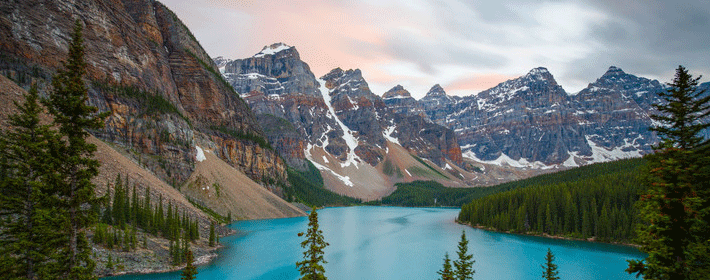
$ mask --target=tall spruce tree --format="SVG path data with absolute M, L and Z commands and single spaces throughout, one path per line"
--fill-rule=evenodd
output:
M 324 254 L 323 249 L 329 245 L 324 239 L 321 230 L 319 229 L 317 213 L 315 207 L 310 211 L 308 229 L 305 235 L 306 239 L 301 244 L 302 248 L 306 249 L 303 253 L 304 260 L 297 262 L 297 266 L 300 272 L 302 280 L 324 280 L 328 278 L 325 275 L 325 270 L 322 264 L 328 263 L 324 259 Z M 304 236 L 303 231 L 297 235 L 300 236 Z
M 215 242 L 215 224 L 213 220 L 210 225 L 209 238 L 208 243 L 210 247 L 214 247 L 216 245 Z
M 83 28 L 80 21 L 76 20 L 69 49 L 69 57 L 52 81 L 53 90 L 44 104 L 54 118 L 54 123 L 59 129 L 60 135 L 64 138 L 62 145 L 58 145 L 53 151 L 53 155 L 58 171 L 50 183 L 59 188 L 62 200 L 61 207 L 68 215 L 66 230 L 69 237 L 67 245 L 68 256 L 62 263 L 66 272 L 65 277 L 71 279 L 97 279 L 92 275 L 95 264 L 90 257 L 90 249 L 83 230 L 90 225 L 95 218 L 87 206 L 98 202 L 94 192 L 94 184 L 90 180 L 98 174 L 99 162 L 93 158 L 93 154 L 96 150 L 96 146 L 85 141 L 89 134 L 86 129 L 98 129 L 103 127 L 103 120 L 108 113 L 96 114 L 98 109 L 87 104 L 88 98 L 87 89 L 83 80 L 86 70 L 82 33 Z
M 454 272 L 452 269 L 451 259 L 449 257 L 448 251 L 445 255 L 444 262 L 442 270 L 441 270 L 436 273 L 441 276 L 440 280 L 455 280 L 455 277 Z
M 454 263 L 455 268 L 454 273 L 456 279 L 461 280 L 466 280 L 473 279 L 473 275 L 475 272 L 472 267 L 475 262 L 472 258 L 473 258 L 472 254 L 468 254 L 468 241 L 466 238 L 465 231 L 462 231 L 461 240 L 458 245 L 458 249 L 457 253 L 458 259 Z
M 547 253 L 545 259 L 545 264 L 541 266 L 543 270 L 543 274 L 542 278 L 548 280 L 557 280 L 561 278 L 556 276 L 560 273 L 557 270 L 558 267 L 555 263 L 554 265 L 555 257 L 550 248 L 548 248 Z
M 181 275 L 181 280 L 192 280 L 196 279 L 197 270 L 193 263 L 194 259 L 193 254 L 191 250 L 187 250 L 185 258 L 187 263 Z
M 55 249 L 65 240 L 54 230 L 62 218 L 58 213 L 52 210 L 52 196 L 56 191 L 46 181 L 53 171 L 52 161 L 46 161 L 50 156 L 50 146 L 59 140 L 56 133 L 50 129 L 50 125 L 42 125 L 40 119 L 43 109 L 38 102 L 39 98 L 36 86 L 32 85 L 23 103 L 13 102 L 19 112 L 9 117 L 9 129 L 0 135 L 2 179 L 0 178 L 0 237 L 0 274 L 8 278 L 41 279 L 58 277 L 60 272 L 54 264 L 61 253 Z
M 660 113 L 651 117 L 662 124 L 651 128 L 662 138 L 655 154 L 647 155 L 648 165 L 648 175 L 645 179 L 648 189 L 637 203 L 641 222 L 637 230 L 641 250 L 649 255 L 643 260 L 630 260 L 627 272 L 643 275 L 645 279 L 705 279 L 710 272 L 710 262 L 708 258 L 710 245 L 710 192 L 708 184 L 710 178 L 708 141 L 701 136 L 701 131 L 709 127 L 708 116 L 710 112 L 710 96 L 697 87 L 700 77 L 694 79 L 683 66 L 679 66 L 668 91 L 658 93 L 665 103 L 654 105 Z

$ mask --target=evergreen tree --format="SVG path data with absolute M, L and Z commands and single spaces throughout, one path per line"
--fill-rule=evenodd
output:
M 437 272 L 441 276 L 440 280 L 455 280 L 455 276 L 453 271 L 452 268 L 451 261 L 447 252 L 446 254 L 445 252 L 445 257 L 443 267 L 443 269 Z
M 317 213 L 314 206 L 309 216 L 308 230 L 305 234 L 306 239 L 301 244 L 302 248 L 306 249 L 303 253 L 304 260 L 300 261 L 296 263 L 301 275 L 300 279 L 307 280 L 323 280 L 327 279 L 324 268 L 322 264 L 328 263 L 324 260 L 323 254 L 324 255 L 323 249 L 329 245 L 324 239 L 321 230 L 319 229 Z M 303 231 L 297 235 L 300 236 L 304 236 Z
M 465 235 L 465 231 L 462 231 L 461 240 L 458 245 L 458 249 L 457 254 L 458 256 L 458 260 L 454 261 L 454 268 L 455 266 L 454 274 L 457 280 L 466 280 L 473 279 L 473 275 L 476 271 L 471 268 L 476 261 L 471 259 L 473 258 L 472 254 L 468 254 L 468 241 Z
M 193 254 L 191 250 L 187 250 L 186 255 L 186 266 L 182 272 L 181 276 L 181 280 L 191 280 L 196 279 L 197 270 L 193 263 Z
M 22 103 L 13 102 L 19 112 L 9 117 L 10 130 L 0 136 L 3 175 L 0 181 L 0 221 L 0 256 L 0 273 L 5 277 L 22 277 L 27 279 L 54 278 L 59 276 L 53 266 L 49 265 L 52 259 L 58 258 L 56 247 L 62 243 L 62 237 L 54 231 L 55 223 L 63 219 L 56 211 L 52 211 L 52 194 L 57 191 L 46 183 L 53 170 L 52 161 L 45 160 L 51 156 L 49 151 L 52 144 L 58 141 L 56 133 L 47 125 L 41 125 L 39 115 L 43 110 L 38 101 L 37 87 L 33 85 Z
M 554 254 L 551 251 L 549 247 L 545 258 L 546 263 L 545 264 L 540 266 L 543 268 L 543 274 L 542 278 L 548 280 L 557 280 L 561 278 L 557 277 L 558 273 L 557 269 L 558 265 L 554 264 L 555 258 Z
M 72 36 L 72 40 L 69 47 L 69 57 L 52 81 L 53 89 L 45 105 L 54 118 L 54 124 L 59 127 L 59 133 L 67 140 L 55 148 L 53 158 L 58 165 L 58 176 L 50 182 L 61 189 L 62 207 L 68 214 L 68 257 L 63 263 L 67 278 L 74 279 L 96 279 L 92 274 L 95 264 L 90 258 L 90 250 L 84 234 L 84 229 L 93 223 L 94 217 L 84 205 L 98 203 L 94 191 L 94 185 L 90 180 L 98 174 L 99 162 L 93 158 L 93 154 L 96 150 L 96 146 L 87 142 L 86 139 L 89 135 L 86 129 L 98 129 L 103 127 L 103 120 L 109 113 L 96 114 L 98 108 L 87 105 L 88 95 L 83 79 L 86 69 L 82 33 L 82 24 L 77 19 Z
M 209 240 L 209 245 L 210 247 L 214 247 L 215 245 L 215 234 L 214 225 L 214 221 L 212 221 L 210 225 Z
M 653 104 L 660 113 L 651 117 L 664 125 L 651 128 L 662 138 L 655 154 L 646 156 L 648 163 L 647 190 L 637 204 L 641 221 L 638 228 L 638 241 L 642 245 L 641 250 L 648 254 L 645 261 L 631 260 L 627 272 L 641 274 L 647 279 L 705 279 L 710 272 L 710 262 L 708 258 L 710 243 L 710 207 L 708 182 L 710 178 L 709 164 L 710 160 L 708 140 L 702 139 L 701 130 L 709 128 L 710 124 L 707 120 L 710 113 L 710 96 L 697 88 L 699 78 L 693 78 L 684 67 L 679 66 L 668 91 L 659 93 L 665 104 Z

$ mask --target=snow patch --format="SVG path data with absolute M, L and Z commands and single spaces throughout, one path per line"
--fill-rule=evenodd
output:
M 325 81 L 321 79 L 317 79 L 320 84 L 319 89 L 324 101 L 328 108 L 329 112 L 334 118 L 336 122 L 344 132 L 343 138 L 349 148 L 347 159 L 344 163 L 341 163 L 341 167 L 345 167 L 353 164 L 357 169 L 360 158 L 355 154 L 355 150 L 358 145 L 358 140 L 354 136 L 351 130 L 340 120 L 336 114 L 331 102 L 330 92 L 325 85 Z
M 312 144 L 308 144 L 307 148 L 304 151 L 305 156 L 316 168 L 320 170 L 329 172 L 344 183 L 346 185 L 350 187 L 353 187 L 354 185 L 349 176 L 344 176 L 337 173 L 331 169 L 314 161 L 312 157 L 311 150 L 313 148 Z
M 284 50 L 290 49 L 292 47 L 285 44 L 281 43 L 265 47 L 258 53 L 253 56 L 254 57 L 263 57 L 266 55 L 273 55 Z
M 507 166 L 519 168 L 542 169 L 542 170 L 551 169 L 555 167 L 555 165 L 546 165 L 540 161 L 530 162 L 526 158 L 521 158 L 518 160 L 514 160 L 505 154 L 503 153 L 495 160 L 488 161 L 477 158 L 474 152 L 469 150 L 462 154 L 462 156 L 470 159 L 480 163 L 502 166 L 506 165 Z
M 202 162 L 202 161 L 206 160 L 206 157 L 203 150 L 198 146 L 195 146 L 195 147 L 197 151 L 196 155 L 196 159 L 198 162 Z
M 574 152 L 574 153 L 568 151 L 569 156 L 567 160 L 564 160 L 566 161 L 562 163 L 562 166 L 569 167 L 579 167 L 579 165 L 575 162 L 576 154 L 578 153 Z
M 628 139 L 624 139 L 625 143 L 623 146 L 617 147 L 611 150 L 598 145 L 598 144 L 591 140 L 592 136 L 596 135 L 586 135 L 585 137 L 588 143 L 592 149 L 592 160 L 588 163 L 593 163 L 604 162 L 621 159 L 640 157 L 642 156 L 641 152 L 638 148 L 637 145 L 633 144 L 637 139 L 632 140 L 630 144 Z M 629 151 L 623 151 L 629 148 L 637 148 Z
M 390 135 L 396 130 L 396 126 L 394 125 L 389 127 L 383 131 L 383 135 L 385 139 L 393 143 L 397 144 L 401 146 L 401 145 L 398 139 Z
M 411 174 L 406 168 L 404 169 L 407 174 L 411 177 L 413 176 Z

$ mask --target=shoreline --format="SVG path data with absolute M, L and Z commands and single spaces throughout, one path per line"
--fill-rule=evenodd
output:
M 501 233 L 512 234 L 526 236 L 530 236 L 541 237 L 550 239 L 554 239 L 576 241 L 580 241 L 592 243 L 605 244 L 616 245 L 620 246 L 633 247 L 639 249 L 641 248 L 641 245 L 631 243 L 615 242 L 611 242 L 597 241 L 594 237 L 586 238 L 579 238 L 564 236 L 556 235 L 552 235 L 544 233 L 540 234 L 509 232 L 511 231 L 501 231 L 494 228 L 477 225 L 473 225 L 469 223 L 463 223 L 456 220 L 454 221 L 458 224 L 468 226 L 474 228 L 492 232 Z

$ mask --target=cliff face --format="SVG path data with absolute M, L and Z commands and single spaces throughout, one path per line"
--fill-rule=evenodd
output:
M 274 150 L 264 144 L 263 133 L 249 107 L 219 75 L 219 70 L 190 32 L 172 12 L 159 2 L 148 0 L 48 1 L 11 1 L 0 2 L 0 36 L 7 38 L 0 43 L 0 72 L 21 82 L 41 81 L 45 91 L 52 75 L 65 57 L 74 21 L 78 19 L 84 25 L 85 59 L 88 65 L 87 83 L 89 87 L 90 103 L 103 112 L 111 112 L 104 129 L 91 133 L 101 139 L 112 142 L 133 151 L 135 158 L 165 181 L 176 185 L 185 181 L 194 169 L 195 144 L 212 150 L 222 159 L 256 180 L 267 178 L 285 181 L 285 165 Z
M 219 57 L 213 60 L 218 63 L 224 76 L 249 104 L 272 144 L 291 165 L 300 166 L 306 156 L 304 152 L 309 146 L 320 146 L 331 155 L 344 163 L 355 156 L 374 167 L 385 157 L 386 136 L 401 137 L 400 144 L 414 153 L 440 164 L 449 158 L 460 164 L 460 151 L 453 132 L 430 122 L 422 110 L 407 112 L 409 104 L 402 103 L 400 107 L 388 106 L 386 102 L 397 98 L 383 98 L 372 93 L 359 70 L 344 70 L 337 68 L 317 80 L 306 63 L 301 60 L 296 48 L 279 43 L 263 47 L 260 52 L 249 58 L 230 60 Z M 409 94 L 400 86 L 400 92 L 391 95 Z M 384 133 L 390 127 L 399 129 Z M 423 130 L 422 135 L 413 134 Z M 416 100 L 408 96 L 414 104 Z M 351 144 L 346 141 L 352 139 Z
M 545 68 L 535 68 L 524 76 L 504 82 L 492 88 L 471 96 L 459 97 L 447 96 L 443 90 L 436 86 L 419 102 L 429 117 L 434 121 L 454 129 L 465 156 L 476 161 L 520 167 L 545 169 L 557 166 L 571 167 L 591 163 L 640 156 L 653 150 L 652 146 L 660 140 L 655 134 L 647 129 L 653 125 L 650 115 L 657 113 L 651 104 L 662 104 L 657 94 L 667 88 L 659 82 L 625 73 L 619 68 L 612 66 L 604 75 L 577 94 L 568 94 Z M 708 87 L 704 83 L 701 88 Z

